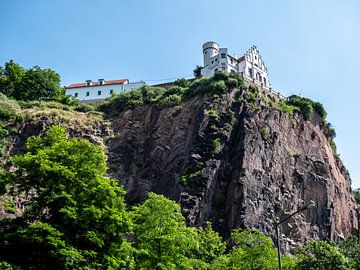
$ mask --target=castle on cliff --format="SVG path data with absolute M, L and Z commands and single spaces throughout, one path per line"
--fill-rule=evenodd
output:
M 268 89 L 270 88 L 268 70 L 260 54 L 256 47 L 257 46 L 252 46 L 244 55 L 239 58 L 236 56 L 232 56 L 228 54 L 228 48 L 220 48 L 216 42 L 210 41 L 203 44 L 203 54 L 204 60 L 203 67 L 201 70 L 201 75 L 205 77 L 209 77 L 213 76 L 215 72 L 219 71 L 228 72 L 232 72 L 236 73 L 240 75 L 244 78 L 250 81 L 263 88 Z

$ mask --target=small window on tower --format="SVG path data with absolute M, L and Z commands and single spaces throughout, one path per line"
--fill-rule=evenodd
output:
M 101 91 L 98 91 L 98 95 L 101 95 Z
M 78 93 L 75 93 L 74 96 L 77 97 L 78 97 Z
M 86 96 L 89 96 L 89 92 L 86 92 Z
M 113 89 L 110 89 L 110 95 L 113 94 Z
M 221 53 L 221 58 L 225 58 L 226 56 L 226 54 L 225 53 Z

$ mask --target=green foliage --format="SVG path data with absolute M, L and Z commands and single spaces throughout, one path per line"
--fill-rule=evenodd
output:
M 189 85 L 189 81 L 183 78 L 181 79 L 177 79 L 174 83 L 175 86 L 184 87 L 188 87 Z
M 265 127 L 263 128 L 261 128 L 260 131 L 261 138 L 264 140 L 267 140 L 270 136 L 269 128 Z
M 353 236 L 349 236 L 348 238 L 340 243 L 341 251 L 344 256 L 349 259 L 349 261 L 351 265 L 354 269 L 360 269 L 360 245 L 358 240 L 357 237 Z
M 360 190 L 359 188 L 352 191 L 352 192 L 357 204 L 360 204 Z
M 201 69 L 204 67 L 197 65 L 193 71 L 193 74 L 196 79 L 200 78 L 201 76 Z
M 232 241 L 234 242 L 234 246 L 227 255 L 219 256 L 211 266 L 211 269 L 224 269 L 255 270 L 266 269 L 270 270 L 277 269 L 278 265 L 277 258 L 277 252 L 273 247 L 271 239 L 265 236 L 258 231 L 240 230 L 235 230 L 232 234 Z M 295 269 L 295 263 L 289 258 L 283 257 L 283 269 Z
M 181 213 L 179 205 L 174 202 L 167 199 L 164 196 L 150 193 L 148 198 L 142 205 L 133 208 L 131 214 L 134 225 L 134 231 L 136 238 L 133 246 L 137 249 L 136 258 L 136 269 L 195 269 L 190 266 L 197 260 L 196 256 L 198 252 L 197 233 L 193 228 L 187 228 L 185 222 L 184 218 Z
M 317 241 L 313 240 L 308 243 L 297 252 L 296 257 L 299 270 L 331 269 L 352 269 L 347 258 L 342 254 L 338 247 L 326 242 L 322 241 Z
M 275 106 L 278 106 L 280 110 L 291 115 L 294 115 L 294 113 L 299 111 L 299 108 L 295 106 L 291 105 L 289 105 L 281 101 L 280 101 L 276 103 L 275 102 Z
M 124 257 L 128 249 L 123 234 L 131 230 L 131 223 L 123 201 L 124 190 L 117 186 L 116 182 L 104 176 L 107 169 L 105 157 L 102 149 L 82 139 L 69 140 L 64 129 L 54 126 L 47 132 L 46 137 L 42 138 L 36 136 L 28 139 L 27 144 L 27 154 L 12 158 L 12 165 L 18 168 L 15 172 L 9 172 L 2 175 L 1 180 L 10 186 L 14 194 L 30 196 L 30 194 L 37 194 L 30 197 L 30 203 L 21 217 L 2 223 L 0 229 L 0 258 L 17 265 L 27 267 L 72 269 L 76 268 L 87 267 L 95 269 L 102 265 L 115 268 L 131 264 L 131 259 Z
M 189 174 L 186 174 L 180 177 L 179 182 L 179 184 L 183 186 L 187 186 L 191 181 L 197 178 L 202 176 L 204 173 L 204 169 L 200 169 L 196 171 Z
M 216 109 L 214 108 L 210 108 L 208 111 L 209 118 L 210 117 L 216 119 L 220 118 L 219 117 L 219 115 Z
M 327 113 L 322 104 L 318 102 L 315 102 L 310 99 L 293 95 L 288 98 L 287 104 L 290 105 L 297 107 L 299 111 L 303 116 L 305 120 L 309 120 L 311 115 L 313 111 L 317 112 L 321 119 L 325 122 L 326 117 Z
M 313 111 L 313 101 L 310 100 L 310 99 L 293 95 L 288 98 L 288 104 L 294 106 L 298 108 L 300 112 L 303 116 L 305 120 L 309 120 L 311 115 Z
M 19 100 L 65 100 L 65 90 L 60 85 L 60 75 L 51 69 L 42 69 L 37 66 L 26 70 L 16 63 L 11 60 L 5 64 L 5 68 L 0 70 L 0 91 L 9 97 Z
M 221 143 L 221 139 L 219 138 L 217 138 L 213 140 L 212 148 L 212 152 L 214 153 L 218 153 L 219 149 L 220 151 Z

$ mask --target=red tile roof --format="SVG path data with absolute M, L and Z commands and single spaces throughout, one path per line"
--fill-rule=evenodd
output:
M 243 56 L 239 58 L 238 61 L 239 62 L 243 61 L 245 58 L 245 56 Z
M 112 80 L 104 81 L 103 85 L 108 85 L 121 84 L 128 83 L 128 79 L 123 79 L 119 80 Z M 86 87 L 86 83 L 75 83 L 73 84 L 69 84 L 71 85 L 64 87 L 68 89 L 71 88 L 77 88 Z M 91 85 L 89 87 L 93 86 L 97 86 L 101 84 L 98 82 L 91 82 Z

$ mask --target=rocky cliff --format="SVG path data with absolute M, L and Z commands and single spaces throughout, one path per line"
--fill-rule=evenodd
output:
M 358 227 L 357 209 L 351 193 L 350 180 L 346 170 L 339 159 L 335 157 L 327 138 L 321 128 L 319 117 L 314 113 L 309 121 L 305 121 L 301 115 L 292 116 L 259 100 L 254 104 L 243 102 L 241 90 L 235 89 L 215 99 L 211 99 L 201 96 L 189 100 L 176 107 L 161 109 L 151 106 L 144 106 L 124 111 L 111 118 L 114 136 L 107 141 L 108 153 L 111 175 L 120 180 L 127 190 L 127 200 L 131 204 L 144 200 L 148 192 L 152 191 L 163 194 L 181 203 L 183 213 L 190 225 L 197 226 L 210 219 L 216 228 L 226 233 L 237 227 L 244 227 L 260 229 L 268 235 L 274 236 L 273 222 L 311 200 L 316 201 L 316 208 L 307 211 L 291 219 L 281 227 L 287 250 L 291 251 L 298 244 L 312 238 L 321 239 L 336 240 L 356 231 Z
M 199 95 L 182 101 L 180 105 L 162 108 L 152 105 L 143 105 L 113 113 L 106 119 L 106 124 L 98 122 L 80 130 L 76 125 L 68 128 L 72 135 L 85 137 L 98 144 L 104 144 L 108 158 L 109 174 L 118 180 L 127 189 L 127 200 L 129 204 L 135 204 L 144 200 L 150 191 L 163 194 L 181 204 L 183 213 L 191 226 L 198 226 L 208 220 L 226 236 L 232 228 L 243 227 L 259 229 L 270 236 L 274 236 L 273 223 L 312 199 L 316 202 L 316 207 L 299 214 L 281 226 L 286 251 L 293 251 L 297 245 L 313 238 L 318 239 L 338 240 L 351 233 L 357 232 L 358 226 L 357 206 L 351 193 L 350 181 L 347 171 L 331 149 L 328 138 L 323 131 L 323 123 L 315 112 L 308 121 L 299 114 L 292 115 L 268 104 L 264 98 L 258 97 L 250 103 L 246 99 L 248 88 L 240 87 L 221 95 Z M 10 147 L 13 154 L 21 153 L 27 136 L 44 132 L 48 119 L 40 121 L 26 121 Z

